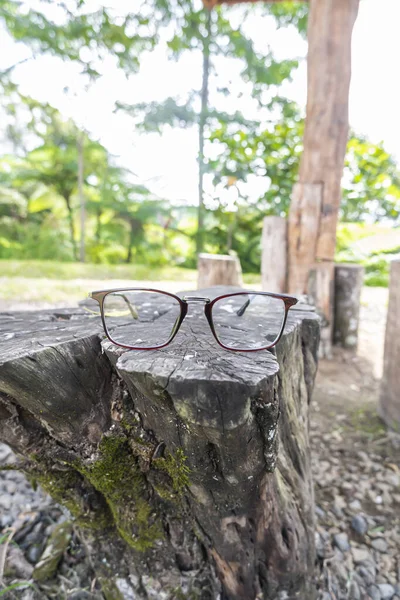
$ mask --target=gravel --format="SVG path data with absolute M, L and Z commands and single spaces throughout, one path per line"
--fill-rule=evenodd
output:
M 366 520 L 362 515 L 358 514 L 352 518 L 351 523 L 351 528 L 358 534 L 362 536 L 363 536 L 367 533 L 368 529 L 368 525 Z M 361 504 L 358 500 L 357 503 L 357 508 L 361 508 Z M 352 509 L 352 508 L 349 504 L 349 508 Z

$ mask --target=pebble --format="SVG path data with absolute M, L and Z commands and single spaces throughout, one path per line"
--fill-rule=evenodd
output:
M 8 494 L 3 493 L 0 498 L 0 507 L 4 509 L 5 510 L 9 510 L 12 504 L 12 499 L 10 495 Z
M 26 556 L 30 563 L 35 564 L 39 561 L 39 559 L 41 556 L 43 549 L 40 545 L 34 545 L 30 546 L 26 554 Z
M 376 550 L 382 553 L 386 553 L 388 548 L 388 545 L 385 539 L 381 538 L 376 538 L 371 541 L 371 546 Z
M 349 508 L 352 510 L 356 511 L 361 510 L 362 506 L 361 502 L 358 500 L 356 499 L 349 503 Z
M 349 587 L 348 599 L 351 600 L 361 600 L 361 592 L 359 587 L 356 581 L 352 580 Z
M 370 585 L 372 586 L 369 586 L 367 591 L 369 596 L 371 599 L 372 600 L 381 600 L 382 598 L 381 593 L 379 587 L 375 585 Z
M 362 536 L 363 536 L 367 533 L 368 529 L 368 525 L 366 520 L 362 515 L 358 514 L 353 517 L 351 523 L 351 528 L 357 533 Z
M 375 579 L 375 571 L 372 572 L 364 566 L 360 566 L 356 569 L 359 574 L 363 579 L 367 585 L 371 585 L 374 583 Z
M 356 548 L 352 547 L 352 553 L 353 559 L 355 563 L 369 562 L 373 561 L 372 557 L 369 551 L 365 549 L 361 548 Z
M 343 552 L 346 552 L 350 550 L 350 545 L 347 534 L 345 533 L 338 533 L 333 536 L 333 544 Z
M 378 584 L 378 587 L 380 591 L 381 597 L 382 600 L 392 600 L 393 597 L 395 593 L 395 589 L 392 585 L 388 584 Z

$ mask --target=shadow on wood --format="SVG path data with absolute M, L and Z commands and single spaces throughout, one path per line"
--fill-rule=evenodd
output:
M 193 305 L 174 343 L 162 350 L 126 352 L 106 341 L 101 342 L 100 319 L 81 309 L 2 314 L 0 320 L 0 438 L 21 455 L 21 467 L 72 512 L 79 524 L 84 526 L 95 569 L 107 597 L 125 597 L 117 588 L 116 577 L 135 598 L 267 599 L 313 599 L 314 539 L 313 494 L 309 459 L 308 408 L 316 371 L 319 334 L 319 319 L 303 305 L 292 311 L 283 337 L 274 354 L 266 351 L 248 354 L 223 351 L 210 335 L 200 305 Z M 201 291 L 211 297 L 224 292 L 224 287 Z

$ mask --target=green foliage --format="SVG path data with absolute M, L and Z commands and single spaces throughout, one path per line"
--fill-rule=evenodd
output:
M 0 597 L 5 597 L 11 593 L 15 590 L 22 588 L 24 589 L 28 587 L 33 587 L 32 583 L 28 581 L 20 581 L 15 583 L 14 583 L 0 590 Z
M 353 136 L 348 143 L 344 177 L 342 212 L 343 219 L 347 221 L 362 221 L 367 219 L 376 222 L 386 218 L 399 223 L 400 217 L 400 170 L 393 157 L 384 149 L 382 144 L 371 144 L 366 138 Z
M 281 27 L 292 25 L 296 28 L 303 37 L 306 37 L 308 19 L 309 7 L 306 2 L 289 1 L 272 3 L 266 8 L 267 12 L 275 17 L 278 26 Z
M 76 62 L 82 66 L 82 71 L 92 78 L 100 76 L 99 66 L 106 55 L 114 56 L 119 67 L 129 74 L 139 68 L 139 57 L 142 52 L 153 48 L 157 40 L 157 31 L 156 22 L 149 11 L 129 11 L 123 18 L 115 11 L 105 6 L 93 11 L 84 0 L 73 0 L 67 3 L 58 3 L 55 11 L 47 11 L 47 1 L 41 0 L 32 7 L 22 7 L 20 0 L 3 0 L 0 4 L 0 21 L 9 33 L 16 41 L 23 42 L 31 50 L 33 55 L 39 53 L 46 53 Z M 54 19 L 48 15 L 54 15 Z
M 35 53 L 45 53 L 78 63 L 92 79 L 100 75 L 102 58 L 111 55 L 126 75 L 139 69 L 141 52 L 153 48 L 162 38 L 172 59 L 177 60 L 189 53 L 203 54 L 203 90 L 191 90 L 185 98 L 169 97 L 160 102 L 133 105 L 119 104 L 117 108 L 132 114 L 137 129 L 161 132 L 164 127 L 197 127 L 200 133 L 199 165 L 203 177 L 214 184 L 212 198 L 203 193 L 202 178 L 199 193 L 204 202 L 202 235 L 206 252 L 237 252 L 245 272 L 259 273 L 260 268 L 260 245 L 262 218 L 266 215 L 287 215 L 292 188 L 297 177 L 302 146 L 303 118 L 297 106 L 280 95 L 280 85 L 290 78 L 298 63 L 295 59 L 279 61 L 268 47 L 261 54 L 245 31 L 247 15 L 273 18 L 279 27 L 294 26 L 303 36 L 306 30 L 308 7 L 306 3 L 284 2 L 217 8 L 209 14 L 197 0 L 152 0 L 141 5 L 140 10 L 121 15 L 111 8 L 92 9 L 85 0 L 72 0 L 51 10 L 45 0 L 22 6 L 15 0 L 4 0 L 0 5 L 0 19 L 8 33 Z M 97 266 L 113 264 L 117 273 L 119 263 L 136 264 L 129 273 L 145 278 L 171 273 L 171 265 L 196 266 L 196 208 L 188 206 L 175 206 L 157 197 L 130 172 L 117 166 L 105 147 L 61 115 L 53 106 L 22 95 L 12 81 L 12 66 L 0 75 L 4 93 L 2 105 L 6 118 L 6 133 L 14 152 L 0 158 L 0 259 L 77 261 L 80 231 L 78 185 L 78 139 L 83 141 L 84 184 L 83 191 L 86 207 L 86 257 Z M 400 222 L 400 172 L 394 159 L 383 147 L 353 134 L 349 142 L 343 181 L 342 219 L 347 221 L 388 222 L 395 225 Z M 338 260 L 364 262 L 367 282 L 386 283 L 388 275 L 388 255 L 360 252 L 352 242 L 350 230 L 338 232 Z M 239 82 L 250 83 L 248 89 L 256 110 L 248 114 L 224 108 L 236 105 L 232 89 L 225 81 L 222 88 L 214 76 L 222 60 L 236 64 Z M 233 24 L 233 10 L 242 11 L 243 18 L 239 26 Z M 396 249 L 388 247 L 389 255 L 396 255 Z
M 369 286 L 378 286 L 387 287 L 389 282 L 390 262 L 394 259 L 398 259 L 400 255 L 400 248 L 399 244 L 400 236 L 400 228 L 385 227 L 377 225 L 367 225 L 360 223 L 345 223 L 338 226 L 336 262 L 354 263 L 358 263 L 363 265 L 365 269 L 365 284 Z

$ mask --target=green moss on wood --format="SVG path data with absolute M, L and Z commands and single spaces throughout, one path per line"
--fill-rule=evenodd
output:
M 32 576 L 35 581 L 45 581 L 51 578 L 55 575 L 58 565 L 69 545 L 72 534 L 72 523 L 64 522 L 55 527 L 48 541 L 44 552 L 40 560 L 35 567 Z
M 136 459 L 131 450 L 128 439 L 124 436 L 104 436 L 99 447 L 99 456 L 91 465 L 81 465 L 77 467 L 87 479 L 104 497 L 109 507 L 120 535 L 134 550 L 143 551 L 153 546 L 154 542 L 162 537 L 162 527 L 153 514 L 153 509 L 145 496 L 146 482 Z
M 186 487 L 188 487 L 190 483 L 189 479 L 190 469 L 186 464 L 187 458 L 181 448 L 178 448 L 174 454 L 171 453 L 167 453 L 166 457 L 158 458 L 153 460 L 153 463 L 156 468 L 167 473 L 171 481 L 173 491 L 178 495 L 182 495 Z M 159 488 L 156 488 L 156 492 L 160 494 Z M 164 491 L 168 496 L 168 489 Z
M 99 505 L 95 510 L 86 504 L 82 494 L 82 486 L 83 482 L 82 477 L 77 471 L 70 469 L 63 471 L 54 471 L 46 470 L 42 467 L 30 472 L 28 476 L 34 487 L 38 483 L 54 500 L 67 508 L 73 516 L 77 524 L 81 526 L 93 529 L 104 529 L 111 525 L 112 519 L 108 509 Z
M 113 580 L 109 578 L 104 577 L 100 577 L 99 580 L 105 600 L 125 600 L 122 594 Z

